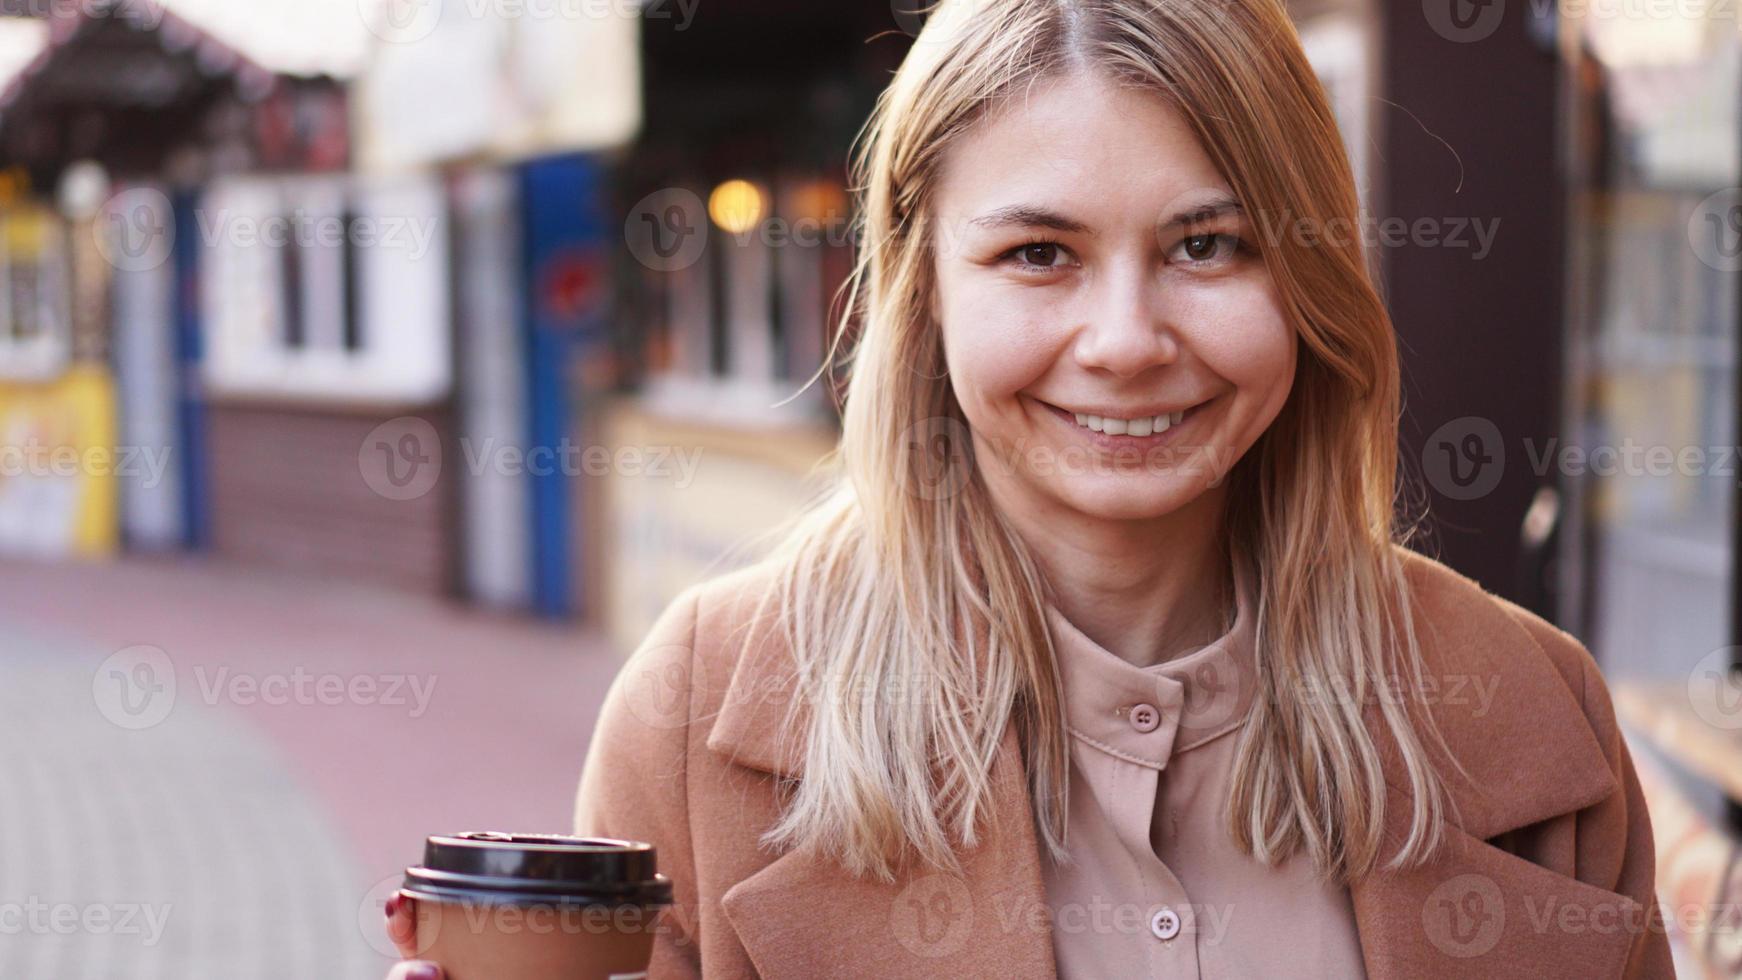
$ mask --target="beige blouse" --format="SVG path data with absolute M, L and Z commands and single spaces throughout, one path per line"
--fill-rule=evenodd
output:
M 1229 632 L 1212 644 L 1144 669 L 1127 662 L 1090 639 L 1049 604 L 1046 613 L 1060 660 L 1072 757 L 1067 837 L 1072 863 L 1062 867 L 1043 857 L 1059 977 L 1067 979 L 1138 978 L 1365 977 L 1359 941 L 1346 887 L 1319 881 L 1303 854 L 1271 869 L 1238 850 L 1228 833 L 1223 813 L 1240 725 L 1256 689 L 1254 578 L 1242 556 L 1236 556 L 1237 616 Z

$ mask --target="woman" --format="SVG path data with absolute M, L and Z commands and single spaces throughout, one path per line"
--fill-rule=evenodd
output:
M 1651 833 L 1634 773 L 1590 654 L 1570 635 L 1403 545 L 1411 528 L 1394 513 L 1399 386 L 1394 334 L 1356 238 L 1357 196 L 1328 103 L 1278 0 L 944 0 L 879 102 L 856 161 L 863 235 L 853 297 L 860 313 L 834 491 L 791 525 L 769 559 L 681 594 L 609 691 L 579 789 L 575 832 L 653 841 L 677 894 L 657 937 L 651 976 L 1336 976 L 1670 976 L 1667 942 L 1655 914 Z M 403 942 L 410 914 L 397 902 L 389 928 Z

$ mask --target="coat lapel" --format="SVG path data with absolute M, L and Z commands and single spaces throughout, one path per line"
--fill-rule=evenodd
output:
M 1537 976 L 1580 978 L 1619 976 L 1634 932 L 1624 926 L 1643 911 L 1636 901 L 1511 853 L 1494 840 L 1599 803 L 1617 790 L 1617 780 L 1574 691 L 1579 680 L 1565 677 L 1519 620 L 1463 577 L 1412 554 L 1425 583 L 1417 587 L 1427 700 L 1456 766 L 1429 740 L 1429 749 L 1447 783 L 1455 813 L 1447 830 L 1451 842 L 1439 860 L 1413 871 L 1375 873 L 1349 889 L 1369 978 Z M 1381 760 L 1389 788 L 1386 809 L 1388 847 L 1404 840 L 1412 810 L 1408 777 L 1393 743 L 1381 740 Z M 1384 731 L 1377 703 L 1366 707 L 1369 731 Z
M 1454 828 L 1451 846 L 1439 861 L 1414 871 L 1376 874 L 1352 886 L 1351 894 L 1367 975 L 1375 980 L 1429 977 L 1482 979 L 1515 976 L 1587 980 L 1620 977 L 1635 933 L 1627 924 L 1639 922 L 1644 910 L 1632 899 L 1548 869 Z
M 1465 595 L 1470 589 L 1441 586 L 1462 601 L 1420 618 L 1431 705 L 1451 753 L 1467 775 L 1443 764 L 1456 813 L 1445 854 L 1429 866 L 1406 872 L 1381 872 L 1351 886 L 1350 895 L 1368 974 L 1373 979 L 1510 975 L 1522 964 L 1544 965 L 1532 975 L 1583 977 L 1617 975 L 1631 937 L 1629 929 L 1597 925 L 1641 910 L 1633 901 L 1509 853 L 1488 839 L 1596 804 L 1616 789 L 1615 778 L 1576 698 L 1534 639 L 1490 598 Z M 914 872 L 889 883 L 852 879 L 836 867 L 802 851 L 788 851 L 730 887 L 721 898 L 723 912 L 761 976 L 773 980 L 830 976 L 989 975 L 1057 978 L 1039 851 L 1014 727 L 1005 732 L 992 772 L 1001 822 L 963 861 L 965 876 Z M 706 745 L 738 765 L 785 777 L 799 778 L 804 763 L 794 736 L 804 725 L 784 726 L 784 707 L 795 692 L 790 654 L 774 641 L 752 644 L 738 660 Z M 1409 783 L 1394 746 L 1381 741 L 1382 764 L 1388 780 L 1387 825 L 1391 842 L 1401 841 L 1410 813 Z M 1370 731 L 1382 731 L 1377 703 L 1366 708 Z M 1576 942 L 1568 942 L 1568 922 L 1584 923 Z

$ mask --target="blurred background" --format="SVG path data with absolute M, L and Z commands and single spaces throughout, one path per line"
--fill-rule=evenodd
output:
M 801 503 L 838 427 L 828 379 L 815 383 L 854 250 L 846 167 L 852 139 L 925 19 L 907 0 L 0 0 L 0 978 L 379 978 L 388 961 L 380 904 L 429 833 L 467 829 L 566 832 L 585 745 L 607 684 L 660 610 L 683 587 L 755 557 L 739 544 Z M 1738 276 L 1742 268 L 1742 26 L 1728 4 L 1561 0 L 1291 3 L 1304 44 L 1332 95 L 1359 179 L 1366 236 L 1403 345 L 1405 462 L 1432 507 L 1426 550 L 1583 639 L 1606 671 L 1651 799 L 1665 909 L 1684 976 L 1741 976 L 1742 689 L 1738 689 Z

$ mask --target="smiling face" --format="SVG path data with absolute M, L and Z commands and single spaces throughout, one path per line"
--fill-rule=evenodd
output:
M 1256 231 L 1184 119 L 1157 95 L 1080 73 L 1053 79 L 1018 95 L 947 150 L 933 200 L 937 294 L 933 297 L 951 380 L 982 461 L 992 452 L 1002 464 L 980 466 L 995 497 L 1040 514 L 1067 508 L 1103 520 L 1147 520 L 1173 513 L 1213 489 L 1277 416 L 1291 391 L 1297 344 L 1256 243 Z

